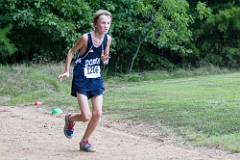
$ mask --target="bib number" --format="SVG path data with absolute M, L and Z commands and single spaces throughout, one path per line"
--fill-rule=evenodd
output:
M 100 66 L 85 66 L 84 70 L 84 74 L 86 78 L 97 78 L 101 76 L 100 73 L 101 69 L 100 71 Z

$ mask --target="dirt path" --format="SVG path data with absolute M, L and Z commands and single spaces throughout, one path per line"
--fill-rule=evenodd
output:
M 98 151 L 94 153 L 86 153 L 78 151 L 78 142 L 82 133 L 78 132 L 83 130 L 85 126 L 78 124 L 76 127 L 76 132 L 75 137 L 71 140 L 66 139 L 62 132 L 63 122 L 63 116 L 57 117 L 51 115 L 45 110 L 41 108 L 27 107 L 6 107 L 0 106 L 0 159 L 3 160 L 109 160 L 178 160 L 240 160 L 240 154 L 229 154 L 225 152 L 214 150 L 186 147 L 172 143 L 163 142 L 144 137 L 129 134 L 113 129 L 104 127 L 100 125 L 93 136 L 92 141 Z

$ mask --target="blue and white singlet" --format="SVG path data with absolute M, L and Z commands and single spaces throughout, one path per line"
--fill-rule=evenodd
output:
M 88 34 L 88 41 L 87 48 L 84 54 L 77 59 L 73 70 L 73 78 L 72 82 L 71 95 L 76 97 L 78 93 L 86 95 L 89 98 L 103 94 L 104 90 L 104 84 L 101 69 L 102 62 L 101 57 L 102 52 L 106 49 L 107 39 L 107 34 L 104 35 L 104 37 L 103 41 L 99 47 L 95 47 L 93 44 L 92 40 L 92 36 L 90 32 Z

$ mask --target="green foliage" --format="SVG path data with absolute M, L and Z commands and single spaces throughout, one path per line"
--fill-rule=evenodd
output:
M 188 13 L 188 3 L 185 1 L 177 1 L 173 0 L 169 1 L 150 1 L 142 0 L 138 1 L 134 0 L 128 0 L 122 1 L 119 0 L 115 1 L 105 1 L 100 4 L 113 13 L 113 23 L 111 32 L 114 39 L 112 49 L 113 47 L 112 53 L 113 55 L 111 61 L 110 68 L 114 68 L 113 72 L 127 72 L 134 62 L 133 69 L 136 70 L 141 70 L 143 63 L 150 66 L 144 68 L 152 69 L 158 69 L 164 66 L 172 66 L 174 62 L 169 58 L 167 53 L 160 55 L 157 51 L 153 54 L 148 51 L 155 47 L 157 49 L 162 48 L 169 48 L 168 52 L 173 52 L 180 57 L 185 57 L 192 50 L 187 45 L 191 40 L 191 32 L 188 28 L 189 23 L 191 23 L 191 17 Z M 105 4 L 111 4 L 111 6 L 119 6 L 114 8 L 112 8 Z M 162 61 L 164 63 L 168 61 L 169 65 L 161 64 Z M 90 5 L 94 5 L 96 1 L 95 2 Z M 166 59 L 166 61 L 160 59 Z
M 151 23 L 145 27 L 147 35 L 148 40 L 151 44 L 160 48 L 168 48 L 178 54 L 182 57 L 183 56 L 192 51 L 184 44 L 190 42 L 191 38 L 191 32 L 188 27 L 192 21 L 191 17 L 188 13 L 189 6 L 187 2 L 185 1 L 168 0 L 168 1 L 143 1 L 139 1 L 136 3 L 140 3 L 140 7 L 138 7 L 136 11 L 141 15 L 143 20 L 148 21 L 149 19 Z
M 5 62 L 7 57 L 8 57 L 15 53 L 16 52 L 16 48 L 15 48 L 14 44 L 12 44 L 7 36 L 7 35 L 10 31 L 11 27 L 8 27 L 4 29 L 0 29 L 0 47 L 1 45 L 0 50 L 0 61 Z
M 19 61 L 27 60 L 27 61 L 43 59 L 54 61 L 62 60 L 65 56 L 67 47 L 71 47 L 76 40 L 79 36 L 77 32 L 81 31 L 82 32 L 86 31 L 86 29 L 90 28 L 89 18 L 91 14 L 91 11 L 87 4 L 82 0 L 64 1 L 66 0 L 50 0 L 52 1 L 43 0 L 40 1 L 36 0 L 12 1 L 6 0 L 1 1 L 1 6 L 3 14 L 3 25 L 7 25 L 11 24 L 13 27 L 9 36 L 12 41 L 18 49 L 14 57 Z
M 103 1 L 97 0 L 88 1 L 82 0 L 74 0 L 70 1 L 64 0 L 2 0 L 0 3 L 0 42 L 2 46 L 0 50 L 1 57 L 0 63 L 6 62 L 9 63 L 30 61 L 45 63 L 52 61 L 60 61 L 64 60 L 68 49 L 75 43 L 82 34 L 92 30 L 92 16 L 95 11 L 99 9 L 106 9 L 113 13 L 113 21 L 110 33 L 113 37 L 111 49 L 111 60 L 106 72 L 123 73 L 147 70 L 160 69 L 174 70 L 175 68 L 187 66 L 201 66 L 202 63 L 217 65 L 221 67 L 225 66 L 234 68 L 238 66 L 239 61 L 240 33 L 240 3 L 236 0 L 211 1 L 163 0 L 159 1 L 153 0 L 107 0 Z
M 233 67 L 238 67 L 239 52 L 240 42 L 239 44 L 240 32 L 239 20 L 240 18 L 240 7 L 231 7 L 231 8 L 219 11 L 220 12 L 216 14 L 208 17 L 207 18 L 203 23 L 202 28 L 197 32 L 196 37 L 197 44 L 202 52 L 202 59 L 205 59 L 211 63 L 215 65 Z
M 197 17 L 198 18 L 201 20 L 208 18 L 212 15 L 212 11 L 210 7 L 209 9 L 206 4 L 206 3 L 199 2 L 196 7 L 197 13 L 198 14 Z
M 181 53 L 185 55 L 186 51 L 184 48 L 183 44 L 189 42 L 191 38 L 191 32 L 188 28 L 188 26 L 191 21 L 191 17 L 187 14 L 188 10 L 188 3 L 185 1 L 178 1 L 171 0 L 167 1 L 163 1 L 163 2 L 161 6 L 158 10 L 156 14 L 154 26 L 155 26 L 151 36 L 153 40 L 153 44 L 156 41 L 159 47 L 164 47 L 169 48 L 175 51 L 179 51 Z M 160 35 L 158 38 L 156 35 L 156 31 L 158 31 Z

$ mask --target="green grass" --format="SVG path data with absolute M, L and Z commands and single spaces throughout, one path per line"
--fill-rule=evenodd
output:
M 240 72 L 231 73 L 230 71 L 212 67 L 210 68 L 202 68 L 194 70 L 178 70 L 174 72 L 158 71 L 131 74 L 108 78 L 106 82 L 106 90 L 104 98 L 104 113 L 113 115 L 115 119 L 127 119 L 139 122 L 145 122 L 159 127 L 159 133 L 164 134 L 173 131 L 184 137 L 189 141 L 196 145 L 201 145 L 220 148 L 236 152 L 240 152 L 240 144 L 238 142 L 240 138 L 240 91 Z M 29 104 L 38 100 L 42 101 L 47 106 L 64 108 L 69 107 L 78 109 L 76 100 L 70 96 L 70 89 L 71 81 L 59 82 L 56 77 L 63 69 L 63 65 L 51 64 L 53 65 L 36 65 L 28 66 L 24 65 L 12 66 L 0 66 L 0 74 L 5 76 L 0 76 L 0 105 L 14 105 Z
M 69 97 L 70 87 L 71 82 L 69 80 L 62 82 L 57 81 L 57 75 L 63 71 L 63 64 L 61 65 L 51 64 L 53 65 L 43 65 L 45 66 L 37 65 L 28 66 L 24 65 L 4 66 L 0 66 L 0 74 L 5 76 L 0 76 L 0 105 L 26 105 L 31 104 L 35 101 L 41 101 L 48 105 L 52 107 L 59 106 L 72 106 L 77 105 L 73 103 L 74 99 Z
M 128 118 L 134 121 L 144 121 L 159 126 L 164 125 L 169 126 L 189 140 L 190 140 L 199 145 L 220 146 L 235 152 L 240 152 L 240 145 L 230 144 L 233 139 L 239 138 L 240 124 L 240 91 L 240 73 L 231 73 L 227 74 L 202 76 L 193 77 L 141 82 L 122 84 L 112 84 L 108 86 L 105 97 L 105 105 L 110 110 L 119 111 L 123 118 Z

